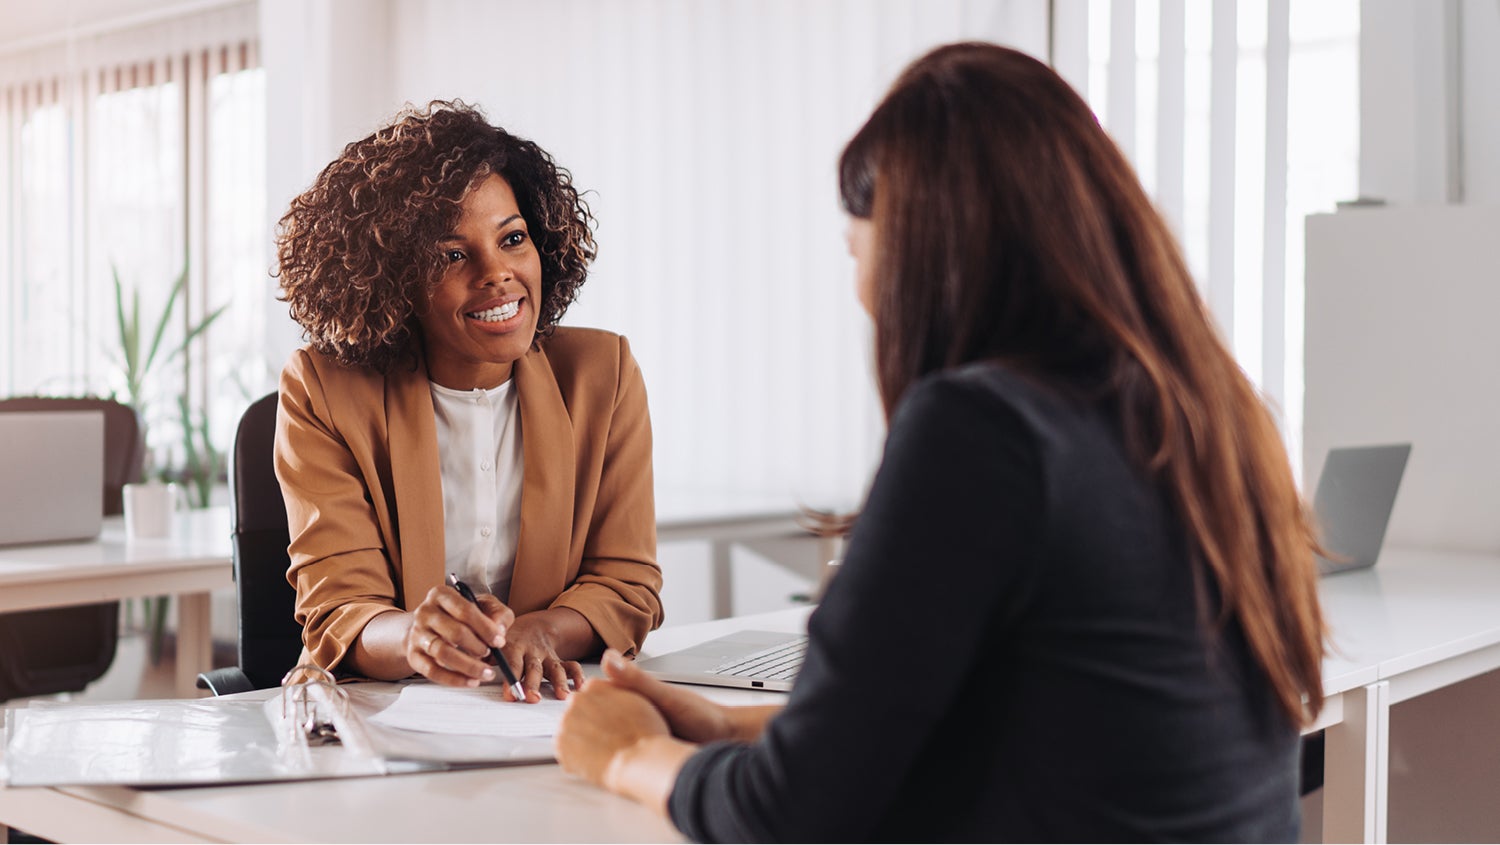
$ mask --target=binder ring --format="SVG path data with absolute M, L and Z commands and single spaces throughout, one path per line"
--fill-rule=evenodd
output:
M 282 679 L 281 704 L 282 723 L 290 735 L 285 737 L 301 748 L 339 743 L 337 724 L 349 715 L 349 703 L 347 693 L 339 687 L 333 675 L 321 667 L 311 664 L 301 664 L 289 671 Z M 307 680 L 293 681 L 302 676 Z

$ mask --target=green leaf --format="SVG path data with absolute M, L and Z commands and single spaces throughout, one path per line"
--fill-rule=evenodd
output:
M 152 342 L 145 363 L 142 368 L 143 374 L 150 371 L 152 365 L 156 359 L 163 338 L 170 321 L 171 315 L 175 308 L 176 301 L 185 287 L 187 279 L 187 270 L 185 266 L 172 287 L 154 332 Z
M 123 286 L 119 276 L 118 268 L 112 262 L 111 267 L 115 296 L 116 315 L 122 352 L 124 356 L 124 367 L 128 382 L 129 372 L 133 369 L 134 363 L 129 338 L 131 333 L 128 327 L 125 312 Z
M 184 265 L 171 287 L 161 309 L 151 319 L 149 348 L 142 349 L 147 327 L 141 305 L 141 289 L 129 290 L 130 299 L 117 267 L 111 264 L 115 296 L 116 318 L 119 335 L 119 349 L 109 356 L 116 361 L 125 379 L 129 404 L 140 414 L 145 414 L 148 400 L 146 392 L 157 372 L 169 362 L 188 353 L 193 342 L 199 339 L 228 310 L 230 302 L 220 306 L 186 329 L 180 342 L 169 344 L 166 337 L 178 301 L 184 297 L 188 280 L 188 264 Z M 199 497 L 205 505 L 223 460 L 209 437 L 207 414 L 192 414 L 184 395 L 176 395 L 182 425 L 184 457 L 183 480 L 199 487 Z
M 144 375 L 140 367 L 139 330 L 140 301 L 138 291 L 132 291 L 131 306 L 127 312 L 124 288 L 116 265 L 110 264 L 115 292 L 116 317 L 120 338 L 120 351 L 123 358 L 122 373 L 125 377 L 128 402 L 139 411 Z
M 213 311 L 197 324 L 189 328 L 181 344 L 173 349 L 166 360 L 170 361 L 187 352 L 193 340 L 207 330 L 229 307 L 230 303 L 226 303 Z
M 130 366 L 127 374 L 130 381 L 130 392 L 133 404 L 140 407 L 146 366 L 140 360 L 140 292 L 136 288 L 132 293 L 132 306 L 129 318 L 129 334 L 126 339 L 128 360 Z

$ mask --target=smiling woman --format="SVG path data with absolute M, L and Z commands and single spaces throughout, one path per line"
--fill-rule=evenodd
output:
M 278 241 L 282 295 L 311 342 L 288 362 L 281 379 L 275 464 L 291 522 L 291 569 L 308 661 L 337 672 L 387 679 L 419 674 L 443 684 L 475 686 L 497 676 L 485 659 L 496 645 L 520 677 L 528 701 L 539 701 L 544 679 L 559 698 L 583 678 L 577 661 L 611 647 L 632 652 L 662 619 L 655 548 L 650 429 L 643 380 L 624 338 L 598 330 L 556 327 L 584 280 L 594 253 L 591 216 L 568 175 L 538 146 L 487 123 L 480 112 L 461 103 L 435 102 L 346 147 L 283 216 Z M 445 570 L 482 589 L 477 607 L 442 583 Z

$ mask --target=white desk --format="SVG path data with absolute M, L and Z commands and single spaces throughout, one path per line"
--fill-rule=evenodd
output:
M 1390 707 L 1448 685 L 1500 669 L 1500 556 L 1387 548 L 1374 569 L 1325 577 L 1320 592 L 1333 643 L 1340 652 L 1325 662 L 1325 680 L 1332 694 L 1327 736 L 1324 806 L 1324 841 L 1386 842 L 1389 797 Z
M 677 832 L 638 806 L 563 774 L 555 765 L 336 781 L 164 790 L 99 787 L 0 790 L 0 822 L 55 840 L 172 841 L 680 841 Z M 1316 728 L 1328 728 L 1324 810 L 1324 841 L 1384 841 L 1390 705 L 1500 667 L 1500 557 L 1388 550 L 1374 570 L 1325 578 L 1320 592 L 1338 653 L 1324 662 L 1324 680 L 1329 702 Z M 798 631 L 809 609 L 800 609 L 665 628 L 648 639 L 648 654 L 669 651 L 741 627 Z M 723 690 L 714 696 L 744 702 L 775 700 L 778 694 Z
M 789 500 L 709 491 L 659 491 L 656 500 L 658 542 L 705 541 L 710 545 L 710 587 L 712 591 L 711 613 L 716 620 L 733 615 L 732 548 L 734 544 L 756 540 L 778 538 L 806 538 L 812 536 L 797 524 L 798 509 Z M 819 549 L 825 560 L 814 561 L 820 565 L 833 555 Z
M 138 789 L 119 787 L 0 789 L 0 823 L 55 841 L 234 842 L 681 842 L 683 837 L 670 825 L 642 807 L 568 775 L 554 764 L 340 780 L 179 789 Z M 769 630 L 802 631 L 809 608 L 799 608 L 767 614 L 666 628 L 650 635 L 648 654 L 670 651 L 746 626 Z M 779 693 L 712 689 L 714 698 L 731 703 L 758 703 L 784 699 Z
M 122 518 L 109 517 L 99 538 L 88 542 L 0 548 L 0 611 L 14 611 L 113 601 L 136 597 L 166 595 L 178 596 L 177 691 L 183 697 L 196 697 L 194 682 L 197 673 L 211 668 L 210 591 L 233 586 L 228 509 L 216 508 L 175 514 L 172 537 L 161 539 L 126 539 Z

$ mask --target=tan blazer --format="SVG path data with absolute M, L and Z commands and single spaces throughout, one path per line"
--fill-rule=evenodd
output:
M 397 366 L 388 374 L 344 366 L 306 347 L 294 353 L 281 376 L 274 466 L 287 504 L 291 540 L 288 579 L 297 591 L 296 618 L 304 627 L 304 658 L 331 670 L 337 668 L 365 625 L 379 613 L 415 606 L 444 577 L 444 515 L 434 410 L 424 362 Z M 509 604 L 517 615 L 552 607 L 568 607 L 584 615 L 606 645 L 630 654 L 638 650 L 647 632 L 661 625 L 649 416 L 643 379 L 623 337 L 599 330 L 559 328 L 514 366 L 523 444 L 523 477 L 519 538 Z

